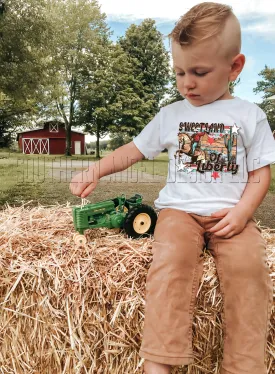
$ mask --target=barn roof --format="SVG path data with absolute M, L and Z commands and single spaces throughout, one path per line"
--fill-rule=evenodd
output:
M 36 128 L 32 129 L 29 129 L 22 131 L 17 132 L 17 134 L 28 133 L 26 132 L 40 131 L 45 129 L 46 125 L 47 125 L 54 122 L 64 126 L 65 124 L 63 122 L 57 121 L 56 122 L 54 121 L 48 121 L 44 123 L 43 127 Z M 81 131 L 77 130 L 73 128 L 71 130 L 72 132 L 81 134 L 85 135 L 85 133 Z
M 17 132 L 17 134 L 28 133 L 26 132 L 40 131 L 45 129 L 43 128 L 34 128 L 36 129 L 31 129 L 23 131 Z M 71 129 L 71 132 L 73 132 L 85 135 L 85 133 L 77 130 Z
M 34 128 L 36 129 L 31 129 L 17 132 L 17 134 L 25 133 L 30 132 L 43 130 L 45 128 Z

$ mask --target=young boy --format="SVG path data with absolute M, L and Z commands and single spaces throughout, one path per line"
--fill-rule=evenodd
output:
M 272 285 L 265 259 L 265 243 L 253 215 L 267 193 L 271 179 L 270 166 L 275 160 L 275 142 L 264 112 L 254 104 L 231 95 L 229 91 L 229 83 L 236 80 L 245 65 L 245 57 L 241 52 L 241 39 L 240 24 L 228 5 L 206 2 L 195 6 L 180 19 L 170 35 L 172 42 L 172 53 L 178 90 L 186 99 L 164 107 L 132 142 L 119 148 L 99 162 L 94 163 L 84 174 L 85 182 L 82 173 L 72 179 L 70 187 L 73 194 L 84 198 L 93 191 L 101 177 L 127 168 L 145 157 L 153 160 L 164 148 L 168 148 L 170 163 L 167 184 L 160 192 L 155 204 L 160 211 L 154 235 L 153 260 L 147 276 L 146 291 L 145 321 L 140 356 L 145 358 L 144 369 L 146 374 L 169 374 L 172 365 L 187 365 L 193 362 L 192 341 L 192 320 L 196 294 L 202 273 L 202 249 L 206 246 L 214 255 L 224 301 L 224 353 L 221 374 L 266 374 L 265 357 L 267 332 L 272 303 Z M 196 157 L 199 149 L 201 157 Z

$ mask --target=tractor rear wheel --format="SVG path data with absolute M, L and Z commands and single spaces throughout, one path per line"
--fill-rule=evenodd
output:
M 150 206 L 143 204 L 139 205 L 139 206 L 131 208 L 125 218 L 124 225 L 124 229 L 126 233 L 129 237 L 135 238 L 148 236 L 154 232 L 155 227 L 157 219 L 157 215 L 154 209 Z

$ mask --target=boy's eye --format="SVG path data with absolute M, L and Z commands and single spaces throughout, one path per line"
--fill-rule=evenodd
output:
M 208 73 L 206 72 L 200 73 L 196 72 L 194 73 L 198 76 L 204 76 Z
M 200 77 L 204 76 L 209 72 L 197 73 L 199 72 L 194 72 L 194 74 Z M 175 74 L 178 76 L 183 76 L 186 74 L 183 72 L 179 72 Z

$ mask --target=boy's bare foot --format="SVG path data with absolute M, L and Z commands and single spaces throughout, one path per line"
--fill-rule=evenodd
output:
M 144 365 L 144 374 L 170 374 L 171 372 L 171 366 L 166 364 L 162 364 L 154 362 L 147 360 L 145 360 Z

